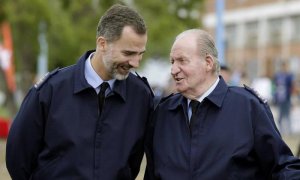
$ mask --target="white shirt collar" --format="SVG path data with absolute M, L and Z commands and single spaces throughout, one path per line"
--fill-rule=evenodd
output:
M 204 98 L 208 96 L 208 95 L 212 93 L 212 92 L 216 87 L 220 79 L 218 78 L 220 77 L 218 77 L 214 84 L 201 96 L 197 99 L 199 102 L 202 102 Z M 192 115 L 191 109 L 189 105 L 191 101 L 192 100 L 188 99 L 188 107 L 187 105 L 189 120 L 191 117 L 191 113 Z
M 201 96 L 200 97 L 198 100 L 200 102 L 202 102 L 204 98 L 206 98 L 209 94 L 213 93 L 212 92 L 216 87 L 219 81 L 219 77 L 218 77 L 214 84 Z
M 206 98 L 209 94 L 213 93 L 212 92 L 216 87 L 220 79 L 219 80 L 219 76 L 217 79 L 211 87 L 197 99 L 199 102 L 202 102 L 204 98 Z M 189 98 L 188 101 L 188 106 L 191 100 Z

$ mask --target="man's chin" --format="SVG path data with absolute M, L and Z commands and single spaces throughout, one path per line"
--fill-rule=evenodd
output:
M 129 72 L 126 74 L 119 74 L 121 73 L 115 74 L 114 78 L 115 76 L 115 79 L 119 80 L 123 80 L 127 79 L 128 75 L 129 77 Z
M 186 89 L 186 88 L 179 84 L 177 84 L 176 83 L 175 88 L 176 91 L 181 93 L 185 91 Z

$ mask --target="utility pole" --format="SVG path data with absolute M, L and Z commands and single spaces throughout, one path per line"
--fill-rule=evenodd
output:
M 223 15 L 224 11 L 225 3 L 226 0 L 216 0 L 216 12 L 217 16 L 216 31 L 216 44 L 218 52 L 218 59 L 221 65 L 225 65 L 226 63 L 224 55 L 225 49 L 224 29 Z

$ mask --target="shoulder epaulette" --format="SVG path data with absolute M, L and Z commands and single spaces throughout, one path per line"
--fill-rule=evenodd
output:
M 248 86 L 244 84 L 244 88 L 258 98 L 260 102 L 265 103 L 263 104 L 267 103 L 267 99 L 263 98 L 255 89 Z
M 40 89 L 45 82 L 52 76 L 57 73 L 57 72 L 61 69 L 57 68 L 56 69 L 52 71 L 45 74 L 44 77 L 41 78 L 34 86 L 36 89 Z
M 146 83 L 146 85 L 150 90 L 152 97 L 154 97 L 154 93 L 149 83 L 148 82 L 148 81 L 146 77 L 142 77 L 136 72 L 135 72 L 137 77 L 142 80 L 142 83 L 143 81 L 145 85 Z

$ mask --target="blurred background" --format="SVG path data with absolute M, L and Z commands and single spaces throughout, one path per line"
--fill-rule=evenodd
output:
M 58 67 L 63 67 L 76 63 L 77 59 L 87 50 L 94 49 L 96 42 L 96 29 L 99 19 L 105 10 L 113 4 L 118 2 L 135 8 L 145 19 L 148 29 L 148 38 L 147 51 L 144 57 L 141 67 L 137 69 L 138 73 L 147 77 L 157 96 L 163 96 L 173 92 L 172 81 L 170 74 L 169 51 L 175 36 L 182 31 L 191 28 L 201 28 L 210 32 L 215 39 L 219 54 L 219 60 L 223 69 L 222 73 L 228 84 L 240 86 L 244 84 L 254 87 L 263 98 L 267 99 L 274 115 L 276 123 L 279 115 L 275 98 L 276 85 L 274 78 L 283 63 L 287 64 L 287 70 L 292 76 L 291 104 L 290 120 L 280 130 L 285 140 L 295 154 L 297 154 L 300 141 L 300 110 L 299 106 L 300 94 L 300 27 L 300 0 L 145 0 L 141 1 L 135 0 L 126 0 L 120 1 L 110 0 L 0 0 L 0 178 L 4 180 L 10 179 L 5 166 L 5 144 L 9 126 L 29 88 L 33 85 L 48 72 Z

